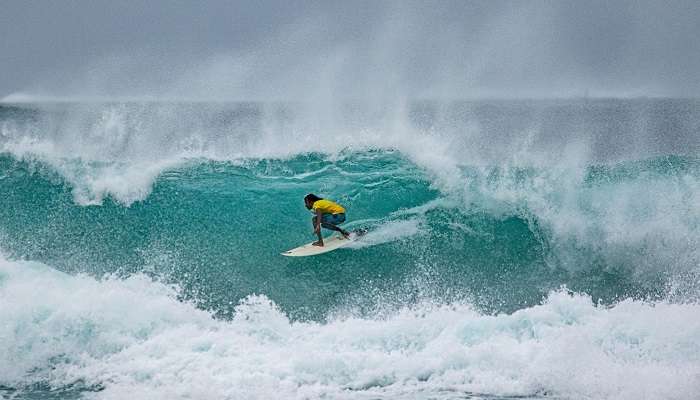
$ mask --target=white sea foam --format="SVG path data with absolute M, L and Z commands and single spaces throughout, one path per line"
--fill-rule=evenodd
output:
M 250 296 L 241 302 L 232 321 L 219 321 L 188 303 L 177 301 L 175 289 L 138 275 L 124 280 L 69 276 L 38 263 L 1 260 L 0 267 L 0 384 L 18 388 L 41 380 L 57 387 L 79 381 L 86 385 L 100 384 L 104 389 L 89 396 L 102 399 L 213 398 L 420 398 L 442 393 L 528 396 L 541 395 L 578 399 L 693 398 L 700 388 L 700 306 L 694 304 L 644 303 L 627 299 L 611 307 L 595 306 L 589 297 L 561 290 L 550 294 L 544 303 L 508 315 L 484 316 L 467 305 L 442 306 L 427 304 L 379 319 L 365 318 L 334 319 L 326 323 L 292 322 L 265 296 Z

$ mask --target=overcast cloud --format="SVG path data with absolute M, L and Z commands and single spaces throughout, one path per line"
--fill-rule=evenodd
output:
M 0 10 L 0 97 L 8 101 L 44 98 L 90 99 L 103 98 L 231 100 L 295 100 L 309 97 L 364 98 L 404 97 L 408 98 L 542 97 L 595 96 L 672 96 L 695 97 L 700 95 L 700 1 L 438 1 L 432 2 L 298 1 L 9 1 L 4 1 Z

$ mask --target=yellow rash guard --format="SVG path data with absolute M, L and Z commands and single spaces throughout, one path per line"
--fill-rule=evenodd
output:
M 338 204 L 329 200 L 324 199 L 318 200 L 314 202 L 311 209 L 315 211 L 320 210 L 324 214 L 336 214 L 345 213 L 345 209 Z

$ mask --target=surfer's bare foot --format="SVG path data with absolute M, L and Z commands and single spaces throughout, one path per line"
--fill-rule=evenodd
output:
M 321 241 L 317 241 L 312 243 L 313 246 L 318 246 L 323 247 L 324 245 L 325 244 Z
M 350 237 L 350 233 L 346 231 L 342 232 L 341 232 L 344 239 L 349 239 Z

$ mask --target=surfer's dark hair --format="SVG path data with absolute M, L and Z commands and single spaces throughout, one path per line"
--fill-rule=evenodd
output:
M 322 198 L 312 193 L 308 194 L 304 197 L 305 202 L 306 201 L 315 202 L 315 201 L 322 200 Z

